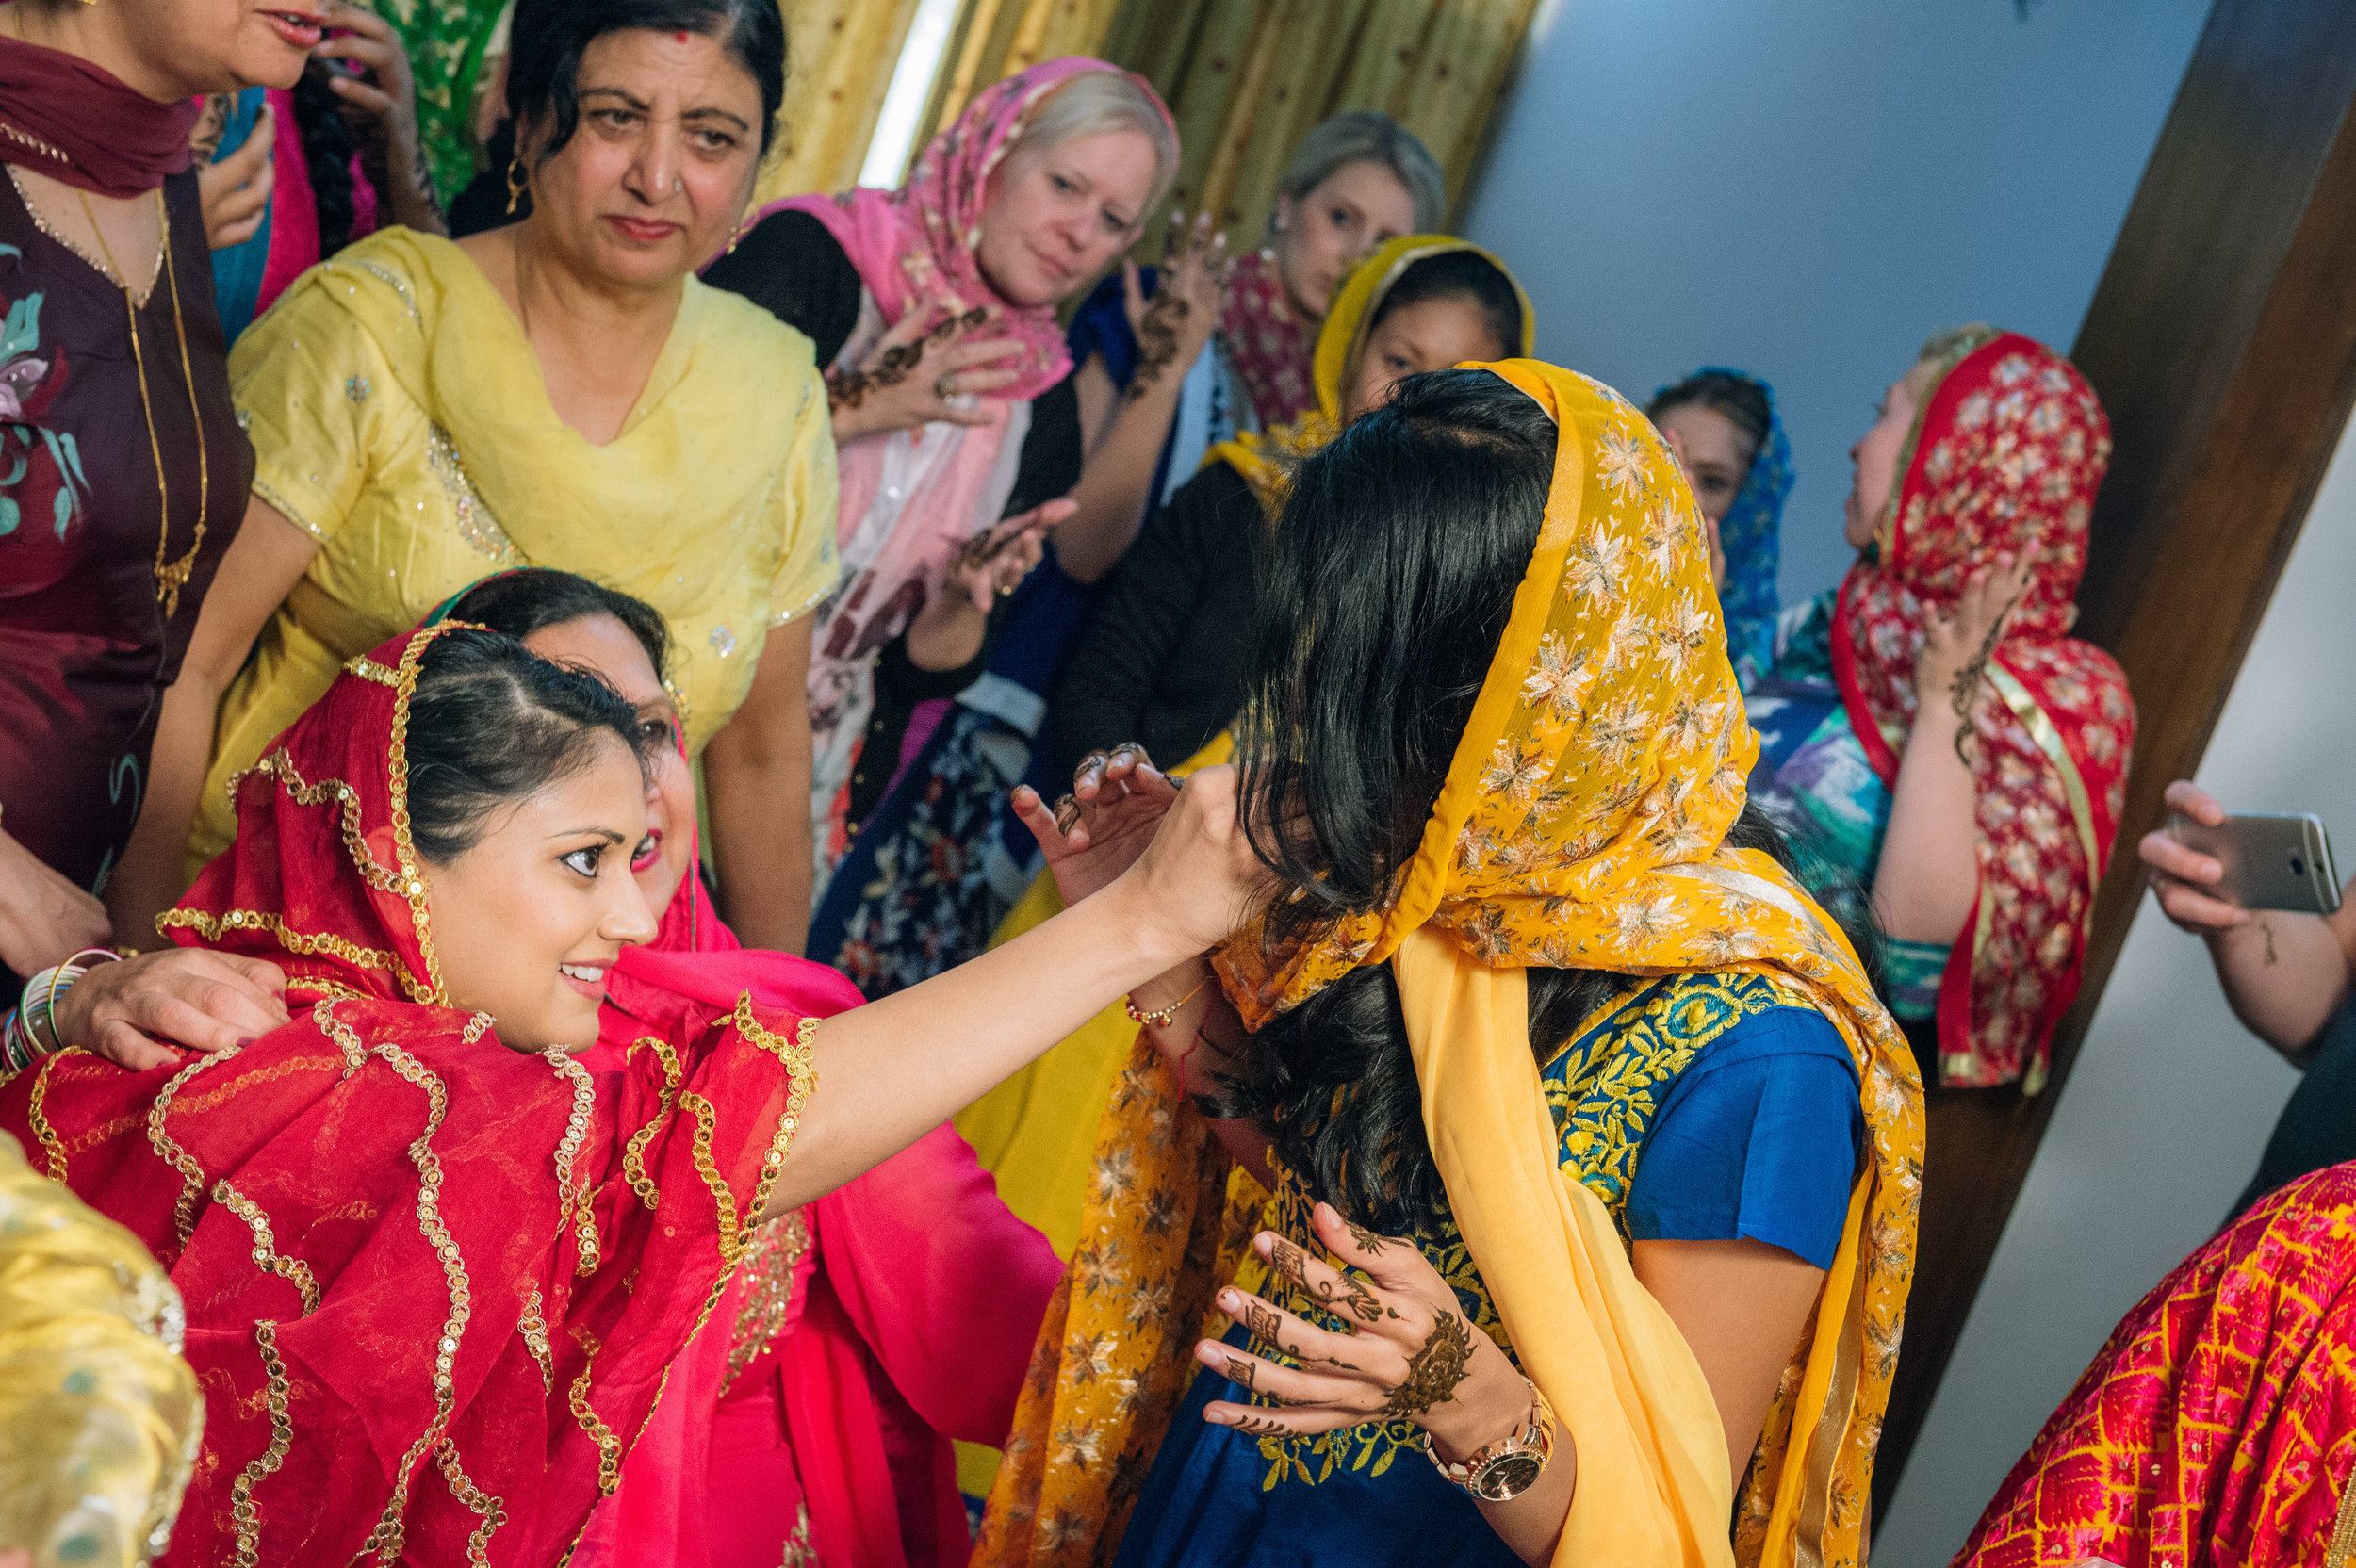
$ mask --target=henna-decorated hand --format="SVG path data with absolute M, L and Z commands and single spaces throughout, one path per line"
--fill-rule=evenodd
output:
M 1530 1400 L 1522 1378 L 1495 1342 L 1466 1320 L 1451 1289 L 1411 1240 L 1375 1235 L 1319 1202 L 1313 1222 L 1324 1246 L 1351 1268 L 1341 1273 L 1272 1232 L 1259 1233 L 1252 1244 L 1271 1267 L 1351 1329 L 1345 1333 L 1319 1329 L 1253 1295 L 1228 1286 L 1217 1298 L 1219 1308 L 1252 1332 L 1253 1354 L 1210 1339 L 1197 1344 L 1198 1361 L 1277 1404 L 1273 1407 L 1214 1400 L 1205 1408 L 1205 1420 L 1260 1436 L 1304 1436 L 1380 1420 L 1405 1419 L 1426 1429 L 1447 1456 L 1456 1461 L 1508 1433 L 1527 1415 Z
M 1199 214 L 1189 229 L 1183 213 L 1173 210 L 1166 236 L 1165 253 L 1151 300 L 1143 294 L 1141 276 L 1134 262 L 1123 260 L 1124 311 L 1139 346 L 1139 360 L 1123 394 L 1126 400 L 1137 400 L 1153 390 L 1174 365 L 1181 378 L 1208 340 L 1220 313 L 1227 279 L 1233 265 L 1224 232 L 1213 234 L 1208 211 Z
M 950 597 L 959 595 L 975 610 L 987 614 L 994 597 L 1011 595 L 1042 558 L 1045 533 L 1072 514 L 1076 505 L 1066 498 L 1044 503 L 973 537 L 960 551 L 949 573 Z
M 2017 562 L 2007 553 L 1972 573 L 1951 612 L 1927 614 L 1923 641 L 1914 670 L 1919 722 L 1955 723 L 1957 754 L 1964 755 L 1972 727 L 1972 712 L 1988 662 L 2004 633 L 2011 613 L 2026 591 L 2033 574 L 2033 561 L 2026 557 Z
M 375 121 L 384 137 L 387 172 L 394 188 L 386 192 L 394 220 L 423 231 L 447 232 L 447 222 L 422 147 L 417 114 L 417 91 L 412 62 L 390 23 L 364 5 L 330 0 L 324 11 L 331 33 L 313 48 L 313 57 L 341 65 L 331 79 L 332 90 L 349 108 Z
M 1022 785 L 1011 797 L 1017 813 L 1038 840 L 1068 908 L 1113 881 L 1143 854 L 1164 817 L 1178 798 L 1178 787 L 1154 767 L 1142 745 L 1128 742 L 1110 750 L 1090 752 L 1074 770 L 1073 791 L 1050 810 L 1036 791 Z
M 985 396 L 1018 380 L 1020 371 L 1012 362 L 1026 351 L 1018 340 L 992 333 L 993 314 L 985 308 L 964 309 L 953 298 L 911 307 L 857 367 L 833 371 L 826 378 L 837 443 L 936 422 L 982 427 L 996 422 L 1000 407 Z
M 220 131 L 211 127 L 213 145 L 199 150 L 198 188 L 210 250 L 232 248 L 253 237 L 265 219 L 274 186 L 275 112 L 265 103 L 245 140 L 226 156 L 214 157 Z

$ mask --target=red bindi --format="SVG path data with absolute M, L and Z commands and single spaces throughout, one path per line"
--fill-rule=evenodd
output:
M 675 42 L 682 44 L 688 41 L 691 36 L 689 32 L 683 30 L 674 33 Z

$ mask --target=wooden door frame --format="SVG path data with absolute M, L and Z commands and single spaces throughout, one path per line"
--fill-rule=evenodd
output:
M 1966 1198 L 1924 1235 L 1938 1249 L 1912 1303 L 1874 1482 L 1877 1518 L 1895 1488 L 2097 1007 L 2145 890 L 2135 843 L 2161 822 L 2164 787 L 2194 773 L 2344 429 L 2356 390 L 2356 9 L 2348 0 L 2216 0 L 2071 352 L 2113 420 L 2115 457 L 2097 506 L 2077 631 L 2119 658 L 2139 712 L 2119 839 L 2099 893 L 2082 989 L 2054 1040 L 2049 1085 L 2033 1098 L 2008 1088 L 1941 1097 L 1933 1109 L 1931 1166 L 1964 1171 Z

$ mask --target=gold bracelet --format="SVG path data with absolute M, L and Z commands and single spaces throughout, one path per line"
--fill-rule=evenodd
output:
M 1153 1009 L 1140 1009 L 1132 998 L 1124 998 L 1123 1006 L 1128 1018 L 1135 1023 L 1158 1027 L 1168 1027 L 1173 1022 L 1178 1013 L 1210 983 L 1207 979 L 1178 1001 L 1164 1007 Z

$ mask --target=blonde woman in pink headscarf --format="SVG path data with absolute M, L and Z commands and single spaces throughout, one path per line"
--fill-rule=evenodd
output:
M 763 210 L 705 277 L 763 305 L 811 338 L 826 377 L 843 478 L 838 537 L 844 575 L 819 616 L 809 678 L 818 890 L 907 759 L 920 750 L 943 704 L 980 676 L 989 609 L 1041 559 L 1043 532 L 1068 516 L 1084 453 L 1058 304 L 1088 289 L 1132 243 L 1177 172 L 1178 139 L 1167 108 L 1143 79 L 1091 58 L 1069 57 L 1038 64 L 987 90 L 926 149 L 903 187 L 794 198 Z M 1175 354 L 1196 353 L 1216 312 L 1206 308 L 1182 317 Z

